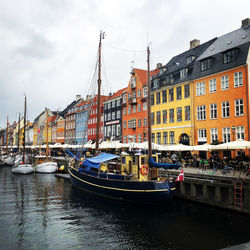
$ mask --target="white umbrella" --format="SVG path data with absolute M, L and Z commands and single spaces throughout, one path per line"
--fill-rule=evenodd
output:
M 164 146 L 164 150 L 169 151 L 191 151 L 192 149 L 192 147 L 186 145 L 180 144 L 176 144 L 174 145 L 170 145 Z
M 215 145 L 211 145 L 206 143 L 206 144 L 191 146 L 191 150 L 196 151 L 211 151 L 215 149 Z
M 250 149 L 250 143 L 249 141 L 241 140 L 236 140 L 238 141 L 233 141 L 226 143 L 221 144 L 214 146 L 214 149 L 217 150 L 235 150 L 240 149 L 238 150 L 243 149 Z

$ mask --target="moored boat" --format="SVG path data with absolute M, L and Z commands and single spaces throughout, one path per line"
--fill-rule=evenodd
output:
M 147 98 L 148 106 L 147 105 L 148 115 L 148 155 L 136 155 L 136 154 L 120 156 L 108 154 L 104 154 L 91 158 L 86 159 L 82 164 L 76 155 L 69 166 L 69 172 L 72 183 L 76 188 L 86 191 L 94 193 L 98 195 L 120 200 L 148 203 L 161 203 L 170 201 L 173 196 L 175 189 L 175 183 L 172 178 L 158 178 L 158 167 L 169 169 L 173 168 L 177 170 L 180 166 L 177 164 L 158 164 L 158 155 L 152 155 L 150 112 L 150 98 Z M 96 152 L 98 152 L 100 123 L 100 119 L 101 115 L 100 110 L 100 105 L 101 71 L 101 58 L 100 54 L 101 50 L 101 41 L 103 38 L 103 34 L 101 31 L 99 46 L 98 99 L 96 138 Z M 148 96 L 150 96 L 150 84 L 149 61 L 149 47 L 148 49 Z M 120 157 L 120 161 L 116 160 Z
M 28 164 L 20 164 L 16 167 L 13 167 L 12 169 L 12 173 L 17 174 L 29 174 L 34 172 L 34 167 L 32 165 Z

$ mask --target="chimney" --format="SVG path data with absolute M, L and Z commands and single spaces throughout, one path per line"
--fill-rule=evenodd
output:
M 157 63 L 156 68 L 159 69 L 162 67 L 162 63 Z
M 81 95 L 76 95 L 76 101 L 77 101 L 81 99 Z
M 250 23 L 250 18 L 245 18 L 247 19 L 242 20 L 242 24 L 241 28 L 246 28 Z
M 190 42 L 190 49 L 192 49 L 200 45 L 200 40 L 195 39 L 191 41 Z

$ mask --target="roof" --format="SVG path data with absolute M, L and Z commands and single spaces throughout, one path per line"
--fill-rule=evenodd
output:
M 48 117 L 48 122 L 52 122 L 50 123 L 54 122 L 57 116 L 58 115 L 54 115 L 50 117 Z
M 227 70 L 246 64 L 249 51 L 250 39 L 250 25 L 246 26 L 248 27 L 238 29 L 222 36 L 216 39 L 204 52 L 196 61 L 194 67 L 194 73 L 191 79 L 195 79 Z M 231 62 L 227 63 L 223 63 L 223 58 L 222 53 L 229 50 L 236 48 L 237 50 L 237 59 Z M 200 67 L 201 61 L 209 58 L 213 58 L 213 64 L 211 68 L 207 70 L 203 71 L 200 70 L 201 65 Z
M 114 93 L 113 95 L 109 96 L 108 95 L 108 99 L 103 101 L 103 102 L 111 100 L 116 98 L 120 96 L 126 91 L 127 87 L 123 88 Z
M 226 34 L 219 37 L 205 50 L 203 54 L 199 56 L 198 60 L 201 60 L 205 58 L 210 57 L 222 52 L 239 46 L 250 42 L 250 25 L 248 25 L 248 26 L 244 28 L 240 28 L 236 30 Z

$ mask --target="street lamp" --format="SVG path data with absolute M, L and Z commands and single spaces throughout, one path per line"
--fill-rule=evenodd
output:
M 236 128 L 233 124 L 232 129 L 233 140 L 234 142 L 234 137 Z

